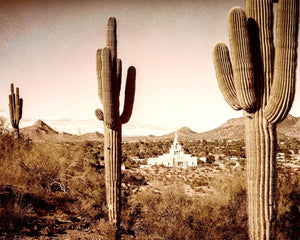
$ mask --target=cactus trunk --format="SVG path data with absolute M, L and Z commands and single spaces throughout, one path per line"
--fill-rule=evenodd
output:
M 105 169 L 106 189 L 107 199 L 108 213 L 110 222 L 114 223 L 114 224 L 118 225 L 120 221 L 120 211 L 121 189 L 121 160 L 120 162 L 121 156 L 121 124 L 116 124 L 113 129 L 107 128 L 109 127 L 104 126 L 104 147 Z
M 268 123 L 261 115 L 261 111 L 254 114 L 253 118 L 246 117 L 245 120 L 246 140 L 247 172 L 248 223 L 250 239 L 272 239 L 275 237 L 269 235 L 275 233 L 275 222 L 276 208 L 274 194 L 276 190 L 275 188 L 276 182 L 276 163 L 275 159 L 276 143 L 276 134 L 275 125 Z
M 229 14 L 229 27 L 230 43 L 232 51 L 232 64 L 227 46 L 222 43 L 216 45 L 214 51 L 214 61 L 216 73 L 220 88 L 227 103 L 235 110 L 244 109 L 246 136 L 247 178 L 248 213 L 249 239 L 275 239 L 276 199 L 275 200 L 276 173 L 276 125 L 286 117 L 292 105 L 295 92 L 298 29 L 299 21 L 299 0 L 279 0 L 277 9 L 276 42 L 274 47 L 273 38 L 273 4 L 276 0 L 246 0 L 246 12 L 238 7 L 231 10 Z
M 15 128 L 13 128 L 13 134 L 15 138 L 20 138 L 20 131 L 18 126 Z

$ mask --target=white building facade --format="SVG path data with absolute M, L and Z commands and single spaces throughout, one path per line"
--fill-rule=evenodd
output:
M 176 130 L 173 144 L 170 149 L 168 154 L 162 154 L 164 155 L 157 157 L 159 158 L 148 158 L 147 164 L 151 166 L 156 165 L 162 165 L 168 167 L 184 167 L 182 168 L 191 167 L 196 167 L 197 165 L 197 157 L 192 157 L 191 154 L 184 154 L 182 147 L 178 142 L 177 137 L 177 132 Z

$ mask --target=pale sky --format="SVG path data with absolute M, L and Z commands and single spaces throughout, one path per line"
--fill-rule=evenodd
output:
M 137 70 L 136 91 L 133 114 L 129 123 L 123 126 L 123 135 L 164 134 L 181 127 L 186 126 L 197 132 L 213 129 L 230 118 L 242 116 L 242 112 L 236 112 L 227 105 L 218 87 L 212 60 L 212 51 L 216 42 L 228 43 L 227 14 L 232 7 L 239 6 L 244 7 L 244 0 L 218 0 L 212 1 L 172 0 L 129 0 L 125 1 L 103 0 L 96 1 L 90 0 L 32 0 L 0 1 L 0 115 L 8 118 L 8 97 L 11 82 L 20 88 L 20 93 L 24 101 L 23 116 L 20 127 L 32 125 L 36 120 L 41 119 L 57 130 L 78 133 L 99 131 L 103 133 L 103 125 L 94 116 L 94 109 L 102 107 L 98 97 L 95 60 L 96 49 L 106 46 L 106 21 L 109 16 L 115 16 L 117 20 L 118 54 L 123 63 L 123 93 L 127 69 L 132 64 Z M 291 114 L 300 117 L 300 94 L 297 90 Z M 122 105 L 124 96 L 122 94 L 120 100 Z M 297 86 L 298 90 L 300 86 L 299 80 Z

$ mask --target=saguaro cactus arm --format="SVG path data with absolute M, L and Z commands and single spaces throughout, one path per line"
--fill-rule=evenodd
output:
M 16 124 L 19 125 L 20 120 L 22 117 L 23 99 L 21 98 L 20 97 L 19 92 L 19 88 L 16 88 Z
M 103 121 L 104 121 L 104 115 L 102 110 L 100 109 L 96 109 L 95 112 L 95 116 L 96 116 L 98 120 Z
M 247 26 L 247 18 L 245 13 L 243 9 L 239 7 L 231 9 L 228 19 L 229 25 L 229 31 L 230 45 L 232 52 L 232 61 L 233 65 L 234 81 L 237 94 L 237 98 L 241 107 L 245 110 L 250 111 L 254 106 L 256 101 L 254 87 L 254 77 L 250 45 Z
M 128 122 L 131 116 L 133 107 L 135 91 L 135 87 L 136 71 L 135 67 L 131 66 L 132 67 L 129 67 L 127 74 L 126 86 L 125 91 L 125 96 L 124 107 L 123 112 L 120 117 L 121 123 L 124 124 Z
M 16 127 L 15 124 L 15 118 L 14 111 L 15 113 L 14 99 L 12 94 L 10 94 L 9 97 L 9 103 L 10 115 L 10 119 L 12 127 L 14 128 Z
M 117 74 L 116 78 L 117 76 L 118 90 L 119 95 L 120 93 L 121 88 L 122 76 L 122 60 L 118 58 L 117 61 L 117 67 L 116 72 L 117 70 Z
M 102 69 L 102 64 L 101 59 L 102 49 L 98 49 L 96 52 L 96 70 L 98 85 L 98 95 L 101 102 L 103 102 L 102 83 L 102 79 L 101 75 Z
M 214 49 L 214 62 L 216 73 L 220 88 L 226 101 L 235 110 L 243 109 L 249 112 L 253 110 L 256 100 L 254 85 L 254 76 L 250 46 L 248 33 L 247 18 L 243 9 L 236 7 L 231 10 L 228 17 L 229 27 L 230 44 L 232 51 L 232 65 L 230 58 L 228 49 L 226 45 L 222 43 L 217 44 Z
M 274 79 L 266 108 L 264 114 L 267 120 L 271 123 L 277 123 L 283 120 L 287 115 L 292 105 L 294 99 L 295 91 L 296 74 L 297 56 L 297 39 L 299 28 L 298 29 L 299 19 L 299 0 L 292 0 L 288 1 L 279 1 L 277 9 L 278 12 L 277 17 L 277 21 L 276 28 L 277 26 L 275 49 L 275 64 Z
M 232 66 L 229 55 L 229 51 L 227 47 L 224 43 L 219 43 L 214 47 L 214 51 L 213 56 L 216 75 L 220 89 L 226 102 L 235 110 L 240 110 L 241 108 L 237 99 L 235 85 L 234 87 L 233 79 L 233 75 Z

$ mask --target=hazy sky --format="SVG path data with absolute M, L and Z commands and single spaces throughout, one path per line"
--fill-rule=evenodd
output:
M 97 49 L 106 46 L 106 19 L 110 16 L 117 17 L 118 55 L 123 61 L 123 91 L 127 68 L 133 64 L 137 70 L 137 83 L 133 114 L 129 123 L 123 126 L 123 134 L 162 134 L 183 126 L 187 126 L 198 132 L 211 129 L 221 124 L 229 118 L 242 116 L 242 112 L 236 112 L 230 108 L 224 100 L 218 87 L 213 66 L 212 51 L 216 41 L 228 43 L 227 22 L 228 11 L 235 6 L 244 6 L 244 0 L 201 0 L 197 1 L 129 0 L 125 1 L 103 0 L 94 1 L 90 0 L 32 0 L 0 1 L 0 115 L 8 117 L 8 97 L 11 82 L 20 87 L 20 92 L 24 100 L 23 118 L 20 127 L 31 125 L 36 119 L 41 119 L 57 130 L 78 133 L 98 131 L 103 132 L 103 125 L 94 116 L 94 109 L 101 107 L 97 91 L 97 82 L 95 70 L 95 54 Z M 295 116 L 300 116 L 300 94 L 297 90 L 295 100 L 291 113 Z M 299 90 L 300 84 L 299 80 L 296 86 Z M 123 95 L 121 95 L 121 107 L 123 102 Z

